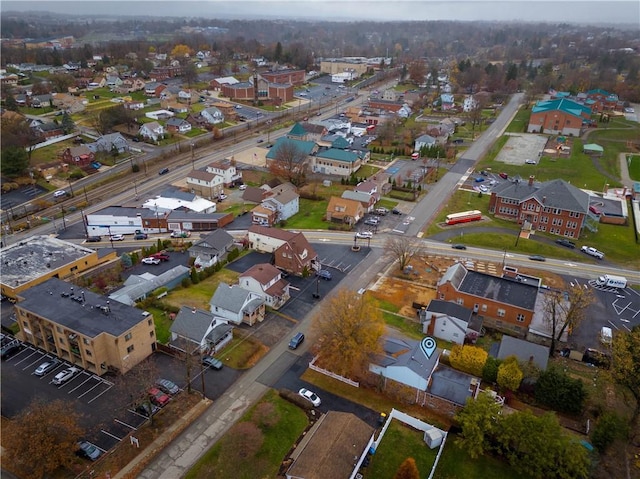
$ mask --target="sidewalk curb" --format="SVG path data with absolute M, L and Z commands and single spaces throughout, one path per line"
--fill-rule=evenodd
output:
M 113 477 L 113 479 L 135 479 L 155 458 L 166 447 L 186 429 L 191 424 L 203 414 L 204 414 L 214 402 L 208 399 L 203 399 L 157 438 Z

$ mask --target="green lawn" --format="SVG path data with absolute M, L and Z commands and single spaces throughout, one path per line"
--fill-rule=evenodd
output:
M 517 133 L 521 133 L 526 132 L 527 127 L 529 122 L 531 111 L 530 109 L 525 109 L 521 108 L 516 114 L 512 121 L 506 128 L 506 132 Z
M 413 457 L 421 478 L 428 477 L 438 452 L 438 448 L 431 449 L 424 443 L 422 431 L 418 431 L 405 425 L 399 421 L 393 420 L 386 432 L 375 454 L 371 456 L 370 464 L 365 470 L 364 477 L 368 479 L 385 478 L 393 478 L 399 467 L 406 458 Z
M 413 339 L 420 340 L 424 337 L 419 323 L 403 316 L 386 311 L 382 311 L 383 318 L 387 326 L 390 326 L 404 334 L 404 335 Z
M 628 164 L 629 173 L 630 177 L 633 181 L 640 181 L 640 156 L 636 155 L 631 155 L 631 160 Z
M 209 310 L 209 301 L 217 288 L 220 282 L 225 282 L 228 284 L 236 284 L 239 274 L 227 269 L 222 269 L 205 280 L 198 283 L 187 288 L 178 288 L 169 292 L 164 301 L 175 306 L 181 307 L 184 305 L 191 307 L 195 307 L 207 311 Z
M 360 167 L 356 173 L 357 178 L 368 178 L 380 171 L 380 168 L 372 165 L 364 165 Z
M 272 417 L 278 418 L 273 426 L 261 425 L 259 427 L 262 443 L 256 454 L 250 454 L 242 444 L 242 440 L 235 432 L 237 425 L 233 428 L 204 455 L 186 475 L 186 479 L 202 479 L 206 478 L 227 479 L 242 479 L 273 478 L 277 476 L 281 463 L 293 445 L 297 442 L 308 423 L 306 415 L 300 408 L 280 398 L 276 391 L 269 391 L 258 404 L 247 411 L 238 424 L 253 422 L 254 411 L 264 403 L 269 403 L 273 409 Z M 253 441 L 257 440 L 255 436 L 248 440 Z
M 328 229 L 329 223 L 323 220 L 326 212 L 328 201 L 319 201 L 300 198 L 299 203 L 299 212 L 295 215 L 287 220 L 286 221 L 286 227 L 290 229 L 320 229 L 324 230 Z

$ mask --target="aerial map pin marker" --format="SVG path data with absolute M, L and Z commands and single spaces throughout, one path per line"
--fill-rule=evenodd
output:
M 429 358 L 432 356 L 436 349 L 436 342 L 433 338 L 429 337 L 425 337 L 420 343 L 422 351 L 423 351 L 425 355 Z

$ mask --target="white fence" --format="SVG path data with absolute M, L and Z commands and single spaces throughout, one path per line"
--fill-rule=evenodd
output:
M 318 357 L 317 355 L 309 364 L 309 368 L 320 373 L 328 376 L 348 384 L 355 387 L 359 387 L 359 382 L 354 381 L 344 377 L 336 374 L 330 371 L 323 369 L 319 367 L 314 364 Z

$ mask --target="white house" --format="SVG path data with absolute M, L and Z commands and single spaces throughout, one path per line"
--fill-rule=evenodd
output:
M 151 139 L 154 141 L 158 141 L 163 138 L 165 132 L 164 127 L 157 122 L 156 121 L 144 124 L 140 127 L 138 134 L 145 138 Z
M 464 344 L 465 338 L 475 341 L 479 335 L 482 323 L 482 320 L 473 316 L 473 311 L 455 303 L 441 300 L 432 300 L 427 307 L 419 312 L 420 319 L 423 326 L 423 333 L 431 336 L 458 344 Z
M 269 190 L 266 194 L 266 198 L 262 201 L 261 205 L 266 208 L 270 209 L 277 212 L 277 220 L 285 220 L 298 213 L 299 209 L 299 195 L 296 191 L 294 186 L 289 183 L 285 183 Z
M 227 158 L 210 163 L 206 167 L 206 172 L 222 177 L 222 181 L 225 186 L 231 186 L 241 179 L 242 175 L 238 173 L 235 162 L 228 158 Z
M 174 116 L 174 114 L 172 111 L 165 109 L 161 109 L 159 110 L 151 111 L 145 113 L 145 117 L 155 120 L 164 120 L 170 118 Z
M 436 145 L 436 138 L 426 134 L 417 137 L 415 141 L 414 152 L 420 152 L 422 148 L 428 148 Z
M 222 176 L 211 172 L 199 170 L 193 170 L 187 175 L 186 182 L 189 185 L 192 191 L 197 194 L 209 199 L 217 198 L 223 192 L 224 180 Z
M 179 349 L 185 350 L 189 353 L 203 352 L 216 353 L 223 349 L 233 338 L 233 326 L 229 325 L 225 319 L 216 317 L 208 312 L 185 306 L 183 306 L 172 323 L 170 328 L 172 345 Z
M 187 121 L 181 118 L 171 118 L 166 122 L 166 126 L 169 131 L 174 131 L 180 133 L 185 133 L 192 130 L 192 125 Z
M 194 266 L 197 268 L 204 268 L 212 266 L 227 257 L 228 252 L 234 248 L 234 238 L 223 229 L 219 228 L 210 233 L 201 236 L 201 239 L 195 241 L 188 251 L 191 258 L 194 258 Z
M 237 285 L 229 285 L 221 281 L 210 301 L 210 311 L 217 317 L 221 317 L 233 323 L 238 324 L 244 323 L 251 326 L 257 322 L 262 322 L 265 318 L 265 300 L 261 295 L 244 289 Z
M 225 120 L 223 113 L 216 107 L 209 107 L 202 111 L 200 114 L 201 117 L 210 124 L 216 124 L 223 123 Z
M 267 305 L 274 309 L 278 309 L 287 302 L 290 297 L 290 285 L 286 280 L 282 279 L 281 271 L 274 266 L 268 263 L 262 263 L 253 266 L 239 277 L 239 287 L 258 294 L 264 298 Z
M 478 105 L 478 103 L 474 98 L 472 95 L 467 95 L 469 96 L 466 96 L 463 102 L 463 111 L 466 112 L 470 112 L 475 109 Z
M 406 104 L 404 104 L 396 113 L 399 117 L 403 118 L 407 118 L 411 116 L 412 112 L 411 108 Z

